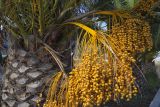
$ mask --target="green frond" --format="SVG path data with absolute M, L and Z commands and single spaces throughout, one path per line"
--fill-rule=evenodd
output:
M 130 10 L 136 5 L 139 0 L 114 0 L 114 4 L 116 9 L 123 10 L 128 10 L 129 9 Z

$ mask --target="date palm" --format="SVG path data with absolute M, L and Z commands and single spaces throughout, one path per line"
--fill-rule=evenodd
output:
M 8 50 L 8 58 L 7 63 L 5 67 L 4 79 L 3 80 L 2 101 L 1 103 L 2 107 L 29 107 L 29 106 L 33 107 L 37 105 L 35 101 L 40 100 L 40 105 L 44 100 L 45 102 L 46 92 L 43 93 L 41 98 L 38 97 L 41 91 L 49 77 L 54 73 L 53 69 L 57 68 L 57 65 L 52 63 L 52 56 L 57 63 L 62 71 L 64 71 L 63 65 L 56 55 L 58 53 L 53 50 L 57 45 L 60 49 L 60 45 L 58 43 L 58 38 L 62 37 L 66 37 L 72 33 L 76 33 L 76 30 L 66 27 L 61 27 L 66 23 L 71 21 L 78 20 L 95 11 L 89 11 L 92 9 L 98 9 L 97 6 L 98 6 L 105 1 L 101 0 L 100 4 L 98 0 L 1 0 L 1 20 L 3 25 L 6 29 L 10 36 L 10 46 Z M 86 8 L 92 1 L 96 8 L 93 6 Z M 107 4 L 113 5 L 112 0 Z M 84 18 L 83 21 L 88 21 L 88 19 Z M 93 17 L 88 17 L 90 21 Z M 73 17 L 77 15 L 81 16 Z M 111 8 L 115 8 L 114 6 Z M 82 13 L 86 13 L 82 15 Z
M 64 34 L 70 35 L 72 30 L 68 28 L 62 31 L 61 25 L 69 21 L 82 18 L 83 16 L 72 18 L 77 14 L 75 9 L 78 9 L 78 5 L 84 0 L 1 0 L 1 20 L 4 27 L 7 31 L 10 37 L 10 46 L 8 50 L 8 54 L 7 63 L 5 67 L 4 77 L 3 82 L 2 96 L 1 107 L 33 107 L 37 105 L 36 102 L 39 98 L 38 96 L 45 84 L 50 75 L 53 74 L 55 69 L 57 68 L 57 64 L 52 64 L 53 61 L 50 56 L 52 55 L 60 67 L 61 70 L 63 70 L 62 64 L 58 58 L 55 51 L 52 50 L 52 48 L 55 48 L 55 41 L 57 44 L 57 38 L 63 37 L 63 35 L 68 36 Z M 46 99 L 42 98 L 41 100 L 42 102 Z M 45 98 L 45 92 L 43 96 Z

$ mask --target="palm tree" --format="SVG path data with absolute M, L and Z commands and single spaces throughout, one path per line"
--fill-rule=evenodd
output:
M 67 23 L 67 22 L 76 21 L 83 18 L 82 22 L 83 21 L 87 22 L 87 21 L 92 19 L 92 17 L 84 17 L 95 12 L 90 10 L 95 9 L 103 9 L 102 7 L 96 8 L 106 1 L 104 0 L 50 0 L 52 1 L 46 0 L 1 0 L 1 20 L 4 27 L 7 31 L 10 36 L 10 43 L 9 41 L 10 46 L 8 50 L 8 56 L 7 63 L 5 67 L 5 70 L 3 82 L 2 99 L 2 104 L 1 102 L 2 107 L 27 107 L 31 106 L 33 107 L 37 105 L 36 101 L 40 99 L 40 102 L 43 103 L 45 99 L 47 91 L 43 93 L 41 98 L 39 98 L 39 93 L 40 95 L 42 89 L 46 84 L 45 84 L 49 79 L 51 75 L 55 73 L 53 69 L 58 69 L 56 64 L 60 67 L 60 70 L 64 71 L 63 66 L 66 64 L 62 64 L 58 57 L 59 54 L 55 51 L 53 49 L 60 51 L 65 49 L 66 47 L 59 45 L 61 44 L 59 39 L 63 40 L 63 39 L 69 35 L 76 34 L 77 30 L 67 27 L 61 27 Z M 104 6 L 109 5 L 113 10 L 114 6 L 112 1 L 108 1 Z M 51 63 L 55 60 L 58 64 Z M 94 4 L 90 7 L 86 7 L 91 5 L 89 4 Z M 49 86 L 47 84 L 46 89 Z M 53 61 L 52 56 L 54 59 Z
M 1 106 L 4 107 L 27 107 L 32 106 L 32 107 L 36 106 L 36 102 L 41 91 L 49 77 L 56 72 L 53 70 L 57 69 L 57 64 L 51 63 L 54 61 L 51 56 L 50 53 L 52 54 L 55 60 L 59 65 L 61 70 L 63 70 L 63 66 L 61 62 L 57 56 L 57 52 L 53 51 L 53 49 L 62 50 L 67 47 L 59 46 L 59 49 L 55 47 L 61 43 L 58 41 L 59 37 L 62 41 L 64 34 L 66 38 L 70 38 L 66 36 L 69 35 L 75 31 L 71 29 L 66 27 L 62 30 L 61 25 L 67 22 L 79 19 L 84 17 L 86 15 L 79 16 L 74 18 L 75 15 L 81 13 L 77 13 L 78 5 L 84 0 L 24 0 L 1 0 L 1 20 L 4 27 L 8 33 L 10 37 L 9 43 L 10 45 L 8 52 L 7 65 L 6 63 L 3 81 L 2 97 Z M 42 102 L 46 99 L 42 98 L 41 100 Z M 93 13 L 91 12 L 85 15 Z

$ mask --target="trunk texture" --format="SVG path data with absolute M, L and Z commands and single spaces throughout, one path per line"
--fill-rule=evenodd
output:
M 45 99 L 45 93 L 42 98 L 39 98 L 39 94 L 44 86 L 46 81 L 49 77 L 48 77 L 50 73 L 53 73 L 53 64 L 48 61 L 43 60 L 38 58 L 37 55 L 34 55 L 28 52 L 18 49 L 20 50 L 10 50 L 8 54 L 7 63 L 4 72 L 3 80 L 2 95 L 1 107 L 35 107 L 37 106 L 36 101 L 39 99 L 43 102 Z

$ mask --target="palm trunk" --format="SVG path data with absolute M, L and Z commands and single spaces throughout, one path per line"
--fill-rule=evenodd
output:
M 52 73 L 53 64 L 52 64 L 48 61 L 44 62 L 41 60 L 35 55 L 20 49 L 18 50 L 9 50 L 8 56 L 7 63 L 5 67 L 4 78 L 3 78 L 2 97 L 1 106 L 4 107 L 36 107 L 36 102 L 39 98 L 39 95 L 42 90 L 42 86 L 43 88 L 46 81 L 51 71 Z M 40 100 L 45 100 L 45 98 L 41 98 Z

